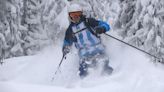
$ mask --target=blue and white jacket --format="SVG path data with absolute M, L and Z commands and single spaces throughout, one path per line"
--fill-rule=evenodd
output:
M 66 31 L 65 37 L 64 40 L 64 46 L 71 46 L 74 42 L 77 49 L 79 49 L 79 54 L 82 55 L 86 55 L 90 53 L 97 52 L 98 50 L 99 49 L 95 48 L 96 45 L 100 45 L 101 43 L 101 42 L 100 38 L 95 35 L 95 31 L 94 28 L 98 26 L 100 26 L 104 28 L 106 32 L 110 30 L 110 26 L 106 23 L 102 21 L 96 20 L 93 18 L 85 18 L 83 15 L 79 23 L 77 24 L 76 24 L 72 22 L 71 23 Z M 102 48 L 101 50 L 103 50 Z M 81 30 L 83 31 L 80 31 Z M 79 31 L 81 32 L 78 32 Z M 77 32 L 79 33 L 76 33 Z

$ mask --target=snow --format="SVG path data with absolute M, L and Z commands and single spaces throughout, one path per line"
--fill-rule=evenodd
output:
M 153 16 L 153 15 L 155 11 L 152 5 L 150 5 L 146 8 L 148 9 L 148 14 L 152 16 Z
M 158 35 L 156 38 L 156 43 L 159 48 L 161 45 L 162 40 Z
M 19 51 L 23 52 L 23 51 L 20 44 L 17 44 L 14 46 L 13 47 L 11 50 L 12 54 L 13 53 L 19 50 Z
M 149 4 L 150 0 L 141 0 L 142 7 L 143 6 L 147 6 Z
M 160 21 L 159 18 L 154 18 L 154 22 L 155 26 L 156 26 L 160 25 Z
M 150 62 L 148 58 L 142 53 L 134 49 L 107 37 L 108 41 L 104 40 L 106 43 L 107 49 L 110 59 L 110 63 L 114 70 L 113 74 L 109 76 L 90 76 L 87 78 L 82 80 L 78 77 L 77 73 L 78 69 L 78 62 L 76 52 L 74 49 L 71 53 L 67 55 L 67 58 L 63 62 L 61 68 L 60 67 L 61 72 L 59 72 L 55 75 L 54 82 L 51 81 L 54 74 L 60 61 L 62 55 L 61 50 L 61 42 L 56 46 L 48 46 L 45 50 L 41 51 L 38 55 L 22 57 L 14 58 L 5 60 L 4 65 L 0 66 L 0 88 L 1 92 L 55 92 L 53 91 L 62 92 L 100 92 L 98 91 L 107 92 L 163 92 L 164 80 L 163 78 L 164 76 L 163 66 Z M 112 35 L 113 33 L 108 32 Z M 96 75 L 96 70 L 95 73 Z
M 2 42 L 5 42 L 5 38 L 3 34 L 1 32 L 0 34 L 0 38 Z
M 19 30 L 27 31 L 28 29 L 25 27 L 21 25 L 19 25 Z

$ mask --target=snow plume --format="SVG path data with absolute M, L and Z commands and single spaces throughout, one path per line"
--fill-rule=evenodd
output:
M 161 40 L 164 36 L 163 37 L 164 32 L 162 28 L 163 28 L 164 22 L 164 11 L 163 13 L 164 7 L 164 1 L 162 0 L 123 0 L 125 1 L 120 0 L 121 10 L 120 15 L 119 13 L 117 21 L 115 25 L 115 26 L 121 28 L 121 30 L 119 33 L 124 39 L 130 43 L 147 51 L 157 56 L 158 57 L 164 57 L 164 53 L 162 52 L 164 48 L 164 40 Z

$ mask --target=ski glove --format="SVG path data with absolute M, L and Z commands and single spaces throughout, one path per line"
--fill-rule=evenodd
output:
M 70 46 L 64 46 L 62 50 L 63 54 L 65 55 L 69 53 L 70 51 Z
M 96 26 L 98 27 L 95 27 L 96 34 L 100 34 L 105 33 L 105 28 L 100 26 Z

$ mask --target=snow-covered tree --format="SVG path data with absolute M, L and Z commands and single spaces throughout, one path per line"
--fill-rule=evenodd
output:
M 17 8 L 18 7 L 13 5 L 16 3 L 14 0 L 13 1 L 7 0 L 9 1 L 5 1 L 5 7 L 3 7 L 4 9 L 2 10 L 4 14 L 2 18 L 1 16 L 1 29 L 0 34 L 1 32 L 1 37 L 0 37 L 2 42 L 1 43 L 1 51 L 0 49 L 1 57 L 3 58 L 12 57 L 10 56 L 14 55 L 12 51 L 16 46 L 17 45 L 19 44 L 20 38 L 18 30 L 18 27 L 16 26 L 20 25 L 18 23 L 19 17 L 17 16 L 18 12 L 16 10 Z M 19 53 L 19 54 L 20 55 L 22 53 Z M 21 47 L 19 50 L 20 51 Z M 18 49 L 17 50 L 18 52 Z
M 57 18 L 62 11 L 63 11 L 64 7 L 66 7 L 66 2 L 63 1 L 65 0 L 47 0 L 46 2 L 45 0 L 43 7 L 42 14 L 41 18 L 42 17 L 41 21 L 43 26 L 43 28 L 47 33 L 47 35 L 51 41 L 55 42 L 59 39 L 61 38 L 61 33 L 65 31 L 61 31 L 63 30 L 67 30 L 66 29 L 62 29 L 59 24 L 59 22 L 62 20 L 57 20 Z
M 118 17 L 118 19 L 116 25 L 116 26 L 121 28 L 122 29 L 121 34 L 123 38 L 130 43 L 143 49 L 159 57 L 164 57 L 164 40 L 162 40 L 164 36 L 163 37 L 164 32 L 163 27 L 164 29 L 164 1 L 162 0 L 120 0 L 122 8 L 122 9 Z
M 91 8 L 90 12 L 92 17 L 97 17 L 95 18 L 101 19 L 105 21 L 108 21 L 112 19 L 112 20 L 115 19 L 116 16 L 119 11 L 120 8 L 119 7 L 118 0 L 93 0 L 95 1 L 91 0 L 87 0 L 85 1 L 89 3 Z
M 58 38 L 55 36 L 59 36 L 56 34 L 59 33 L 60 28 L 57 22 L 55 22 L 55 19 L 65 6 L 63 0 L 48 0 L 50 1 L 42 0 L 11 0 L 3 1 L 5 0 L 0 0 L 0 9 L 1 7 L 0 14 L 0 45 L 0 59 L 14 57 L 18 56 L 35 54 L 35 52 L 36 52 L 46 45 L 50 44 L 50 40 L 54 40 L 53 37 Z M 52 26 L 54 28 L 49 28 Z
M 23 45 L 24 51 L 25 49 L 25 53 L 26 55 L 30 54 L 33 54 L 35 50 L 36 51 L 37 51 L 45 45 L 42 44 L 46 44 L 48 39 L 47 38 L 46 31 L 43 30 L 43 28 L 41 20 L 42 12 L 41 13 L 42 9 L 43 0 L 24 0 L 23 5 L 24 5 L 23 8 L 24 12 L 22 16 L 23 16 L 22 19 L 22 25 L 24 25 L 27 29 L 27 31 L 24 31 L 23 41 L 24 39 L 25 43 Z
M 2 60 L 4 56 L 3 55 L 4 51 L 4 47 L 3 44 L 5 44 L 5 38 L 3 34 L 1 32 L 3 32 L 4 28 L 4 22 L 3 24 L 5 12 L 6 4 L 4 0 L 0 0 L 0 10 L 1 8 L 0 12 L 0 62 Z

